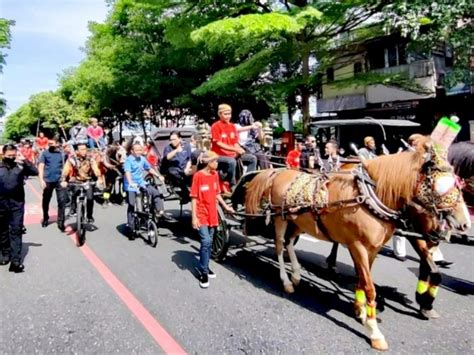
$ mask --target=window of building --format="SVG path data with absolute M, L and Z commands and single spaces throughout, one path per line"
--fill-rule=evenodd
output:
M 362 64 L 361 62 L 357 62 L 355 63 L 354 64 L 354 75 L 355 75 L 362 72 Z
M 326 70 L 327 82 L 330 83 L 328 82 L 333 82 L 334 80 L 334 68 L 331 67 Z
M 370 70 L 381 69 L 385 67 L 385 59 L 384 48 L 382 47 L 375 47 L 370 49 L 369 48 L 368 56 L 368 60 L 370 68 Z

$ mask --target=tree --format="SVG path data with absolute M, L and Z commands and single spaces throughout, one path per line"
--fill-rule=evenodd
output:
M 9 48 L 11 40 L 11 33 L 10 28 L 14 25 L 14 21 L 5 19 L 0 17 L 0 74 L 4 73 L 3 72 L 3 67 L 6 63 L 5 57 L 6 57 L 5 49 Z M 0 117 L 3 117 L 5 113 L 6 101 L 2 96 L 4 94 L 0 91 Z
M 6 136 L 10 139 L 16 140 L 29 135 L 36 135 L 37 128 L 41 127 L 41 129 L 49 131 L 51 135 L 56 134 L 64 135 L 64 130 L 72 126 L 79 121 L 86 122 L 88 117 L 85 112 L 81 107 L 74 107 L 65 100 L 57 93 L 49 91 L 31 96 L 29 102 L 23 105 L 14 113 L 7 118 L 5 129 Z

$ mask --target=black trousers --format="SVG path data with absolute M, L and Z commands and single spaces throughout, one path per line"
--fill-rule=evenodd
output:
M 49 206 L 52 196 L 54 189 L 56 192 L 57 204 L 58 208 L 58 212 L 57 221 L 58 225 L 64 225 L 65 217 L 65 209 L 67 198 L 67 190 L 61 187 L 59 182 L 46 182 L 46 186 L 43 192 L 42 201 L 43 219 L 48 221 L 49 217 Z
M 94 198 L 94 191 L 93 189 L 90 185 L 89 187 L 86 191 L 86 199 L 87 197 L 86 206 L 86 210 L 87 218 L 92 218 L 93 216 Z M 77 211 L 77 198 L 80 192 L 80 186 L 70 185 L 70 190 L 72 195 L 71 208 L 72 211 Z
M 24 214 L 24 202 L 16 201 L 12 199 L 2 198 L 0 201 L 0 248 L 3 256 L 10 256 L 12 262 L 21 262 L 22 238 L 22 233 Z
M 181 198 L 189 198 L 189 188 L 191 185 L 191 177 L 186 175 L 183 171 L 177 168 L 170 168 L 167 173 L 168 173 L 168 176 L 174 185 L 180 188 L 181 192 Z
M 127 211 L 127 222 L 130 229 L 133 230 L 134 228 L 134 221 L 135 203 L 137 195 L 137 192 L 131 191 L 127 191 L 127 205 L 128 203 Z M 146 188 L 147 192 L 150 194 L 153 204 L 155 211 L 160 211 L 164 210 L 164 204 L 162 196 L 158 190 L 151 185 L 147 185 Z

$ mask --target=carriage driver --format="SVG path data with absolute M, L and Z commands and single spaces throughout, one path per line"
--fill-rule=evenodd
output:
M 215 122 L 211 127 L 211 135 L 212 143 L 211 150 L 219 155 L 218 162 L 218 167 L 220 174 L 221 180 L 223 180 L 222 187 L 223 195 L 231 193 L 230 187 L 236 183 L 235 174 L 236 176 L 236 158 L 240 156 L 240 157 L 243 162 L 253 160 L 256 162 L 256 157 L 249 154 L 245 154 L 245 150 L 239 145 L 239 136 L 236 126 L 230 122 L 232 115 L 232 109 L 230 105 L 226 104 L 219 104 L 218 109 L 219 121 Z

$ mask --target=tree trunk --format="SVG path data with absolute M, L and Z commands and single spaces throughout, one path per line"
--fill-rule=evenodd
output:
M 305 51 L 302 58 L 302 72 L 303 84 L 301 87 L 302 112 L 303 116 L 302 121 L 303 119 L 303 131 L 304 135 L 310 134 L 310 124 L 311 120 L 310 113 L 309 101 L 310 97 L 310 91 L 308 87 L 309 78 L 310 74 L 309 69 L 309 52 Z

